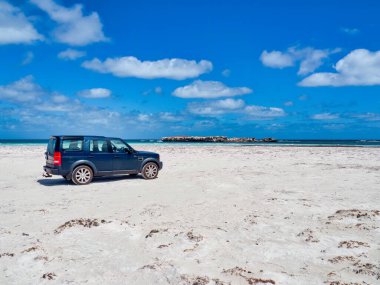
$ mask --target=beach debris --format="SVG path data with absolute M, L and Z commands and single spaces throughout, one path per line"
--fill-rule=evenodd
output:
M 28 236 L 30 235 L 26 233 L 22 233 L 22 236 Z
M 327 260 L 330 262 L 334 264 L 345 262 L 350 262 L 352 263 L 357 262 L 357 258 L 356 258 L 353 256 L 337 256 L 335 257 Z
M 153 234 L 155 234 L 161 232 L 166 232 L 169 230 L 167 229 L 163 229 L 157 230 L 159 229 L 154 229 L 150 231 L 145 237 L 145 238 L 149 238 L 153 236 Z
M 189 231 L 186 235 L 189 240 L 195 242 L 199 242 L 203 240 L 203 236 L 201 235 L 194 235 L 193 231 Z
M 37 256 L 33 259 L 37 261 L 43 260 L 41 261 L 48 261 L 48 257 L 46 256 Z
M 143 210 L 139 215 L 144 216 L 154 217 L 158 217 L 161 216 L 161 211 L 167 206 L 156 204 L 152 204 L 147 207 L 144 208 L 144 212 Z
M 80 218 L 82 219 L 74 219 L 67 222 L 57 228 L 54 232 L 55 234 L 59 234 L 62 233 L 65 229 L 70 228 L 76 226 L 81 226 L 89 228 L 99 226 L 100 224 L 109 223 L 111 223 L 103 219 L 99 221 L 98 219 L 86 219 Z
M 366 247 L 370 247 L 368 243 L 364 242 L 357 241 L 351 240 L 349 241 L 343 241 L 339 243 L 338 248 L 349 248 L 347 249 L 353 248 Z
M 197 242 L 193 247 L 188 249 L 184 249 L 183 252 L 189 252 L 193 251 L 200 246 L 199 245 Z
M 34 212 L 40 212 L 44 214 L 45 214 L 49 211 L 45 209 L 37 209 L 39 210 L 34 210 Z
M 183 284 L 194 285 L 204 285 L 209 283 L 210 281 L 209 277 L 205 276 L 191 276 L 184 274 L 181 275 L 181 280 L 185 283 Z
M 301 232 L 296 236 L 301 237 L 305 237 L 305 241 L 308 242 L 319 242 L 319 239 L 318 239 L 314 237 L 314 232 L 310 229 L 308 228 Z
M 367 283 L 360 283 L 354 282 L 356 283 L 349 282 L 349 283 L 341 281 L 333 281 L 329 282 L 329 285 L 360 285 L 369 284 Z
M 248 273 L 251 274 L 252 272 L 237 266 L 236 267 L 229 269 L 223 269 L 222 273 L 224 273 L 237 276 L 241 276 L 243 272 L 244 273 Z
M 275 284 L 275 281 L 271 280 L 273 279 L 268 279 L 254 278 L 253 277 L 245 279 L 247 280 L 248 284 L 253 285 L 257 285 L 261 284 L 259 285 L 266 284 Z
M 377 216 L 380 216 L 380 210 L 364 210 L 354 209 L 351 209 L 347 210 L 339 210 L 335 212 L 336 213 L 328 217 L 330 219 L 338 219 L 340 220 L 344 218 L 355 218 L 359 219 L 364 218 L 370 219 Z
M 157 269 L 157 265 L 155 264 L 147 264 L 149 265 L 145 265 L 140 268 L 141 269 L 147 269 L 156 270 Z
M 258 215 L 250 214 L 244 218 L 244 222 L 251 224 L 257 224 L 256 218 L 260 217 Z
M 55 275 L 57 274 L 53 273 L 49 272 L 51 273 L 46 273 L 42 275 L 43 280 L 44 279 L 51 280 L 55 279 L 53 278 L 57 276 Z
M 145 238 L 149 238 L 153 236 L 153 234 L 158 233 L 159 233 L 159 230 L 155 229 L 154 229 L 150 231 L 149 234 L 146 235 Z
M 168 247 L 173 244 L 171 243 L 167 244 L 162 244 L 157 247 L 157 248 L 161 249 L 162 248 Z
M 380 267 L 376 265 L 369 263 L 362 263 L 358 262 L 353 265 L 356 267 L 353 271 L 354 273 L 358 274 L 362 274 L 366 275 L 373 276 L 378 280 L 380 280 Z
M 231 285 L 231 282 L 229 282 L 223 281 L 217 278 L 211 280 L 215 282 L 213 283 L 216 285 Z
M 274 280 L 270 279 L 266 279 L 249 276 L 249 275 L 253 274 L 253 272 L 236 266 L 236 267 L 229 269 L 223 269 L 222 273 L 227 274 L 233 275 L 235 276 L 239 276 L 243 278 L 247 281 L 248 284 L 253 285 L 257 285 L 272 284 L 276 284 L 276 282 Z
M 14 253 L 0 253 L 0 258 L 5 257 L 14 257 Z
M 22 251 L 20 252 L 22 253 L 26 253 L 38 250 L 39 249 L 41 248 L 38 246 L 33 246 L 29 248 Z
M 159 259 L 155 257 L 153 263 L 147 264 L 139 268 L 139 270 L 150 270 L 157 271 L 157 270 L 161 271 L 170 270 L 174 268 L 173 264 L 170 263 Z

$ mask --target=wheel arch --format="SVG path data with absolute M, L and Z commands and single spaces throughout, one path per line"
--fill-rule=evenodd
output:
M 155 163 L 159 168 L 159 164 L 157 160 L 153 158 L 146 158 L 141 164 L 139 171 L 140 172 L 142 172 L 143 167 L 148 163 L 151 162 Z
M 92 171 L 94 176 L 97 174 L 97 170 L 95 164 L 91 162 L 86 160 L 79 160 L 72 164 L 70 171 L 70 176 L 72 176 L 72 174 L 75 168 L 79 166 L 84 165 L 90 167 Z

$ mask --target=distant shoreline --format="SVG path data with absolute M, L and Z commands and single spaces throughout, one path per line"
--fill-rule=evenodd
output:
M 231 138 L 224 136 L 172 136 L 170 137 L 165 137 L 161 138 L 161 141 L 166 142 L 196 142 L 217 143 L 252 143 L 261 142 L 270 143 L 277 142 L 277 140 L 273 138 L 267 138 L 259 139 L 252 137 L 235 137 Z

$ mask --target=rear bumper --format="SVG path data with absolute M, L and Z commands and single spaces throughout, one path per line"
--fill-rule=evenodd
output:
M 46 166 L 43 166 L 44 171 L 49 174 L 56 175 L 61 175 L 60 170 L 58 168 L 54 168 L 44 165 Z
M 163 162 L 161 161 L 158 162 L 159 170 L 161 170 L 163 166 Z

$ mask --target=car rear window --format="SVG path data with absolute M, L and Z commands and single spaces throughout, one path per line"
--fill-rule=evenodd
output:
M 62 150 L 65 151 L 82 151 L 83 149 L 83 139 L 63 139 L 62 144 Z
M 56 142 L 56 138 L 50 138 L 47 149 L 47 152 L 52 155 L 54 154 Z

